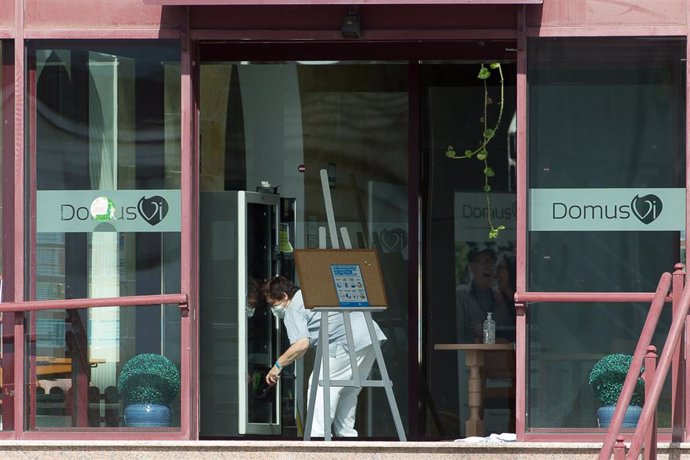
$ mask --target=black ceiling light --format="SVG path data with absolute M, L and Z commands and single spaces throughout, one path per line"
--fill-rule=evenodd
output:
M 350 6 L 344 18 L 342 26 L 341 31 L 343 38 L 361 38 L 361 23 L 358 6 Z

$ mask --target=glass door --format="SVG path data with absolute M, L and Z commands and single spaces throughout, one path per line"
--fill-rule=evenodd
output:
M 272 388 L 266 384 L 265 378 L 279 354 L 278 350 L 280 342 L 280 324 L 268 308 L 255 308 L 252 315 L 244 314 L 242 308 L 245 304 L 249 307 L 256 293 L 250 291 L 238 296 L 239 328 L 239 349 L 240 427 L 239 434 L 281 434 L 280 393 L 280 383 Z M 247 192 L 239 192 L 238 224 L 240 241 L 245 240 L 246 244 L 240 248 L 240 265 L 244 255 L 244 265 L 239 272 L 238 287 L 246 286 L 251 289 L 278 273 L 277 264 L 278 230 L 277 221 L 279 201 L 279 196 L 266 194 Z
M 260 288 L 264 281 L 277 274 L 278 225 L 277 221 L 280 198 L 277 194 L 240 191 L 206 192 L 201 194 L 201 288 L 200 299 L 204 309 L 201 319 L 201 384 L 202 436 L 224 437 L 251 434 L 281 434 L 280 386 L 270 388 L 265 382 L 265 377 L 278 356 L 280 337 L 280 326 L 268 307 L 261 301 Z

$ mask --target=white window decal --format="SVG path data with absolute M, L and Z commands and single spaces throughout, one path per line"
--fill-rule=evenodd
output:
M 529 193 L 529 231 L 679 231 L 685 229 L 685 189 L 680 188 L 628 189 L 531 189 Z

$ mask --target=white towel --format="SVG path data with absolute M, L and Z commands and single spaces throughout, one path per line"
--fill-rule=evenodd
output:
M 474 443 L 501 442 L 516 442 L 516 433 L 503 433 L 499 434 L 493 433 L 486 437 L 473 436 L 465 438 L 456 439 L 455 442 Z

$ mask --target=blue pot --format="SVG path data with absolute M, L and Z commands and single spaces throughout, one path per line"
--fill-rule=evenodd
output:
M 622 428 L 635 428 L 642 412 L 642 407 L 633 405 L 629 405 L 627 409 L 622 424 Z M 607 405 L 599 408 L 597 412 L 598 424 L 599 428 L 608 428 L 614 414 L 616 405 Z
M 171 420 L 171 410 L 168 406 L 156 404 L 129 404 L 124 411 L 124 422 L 126 427 L 166 427 L 170 426 Z

